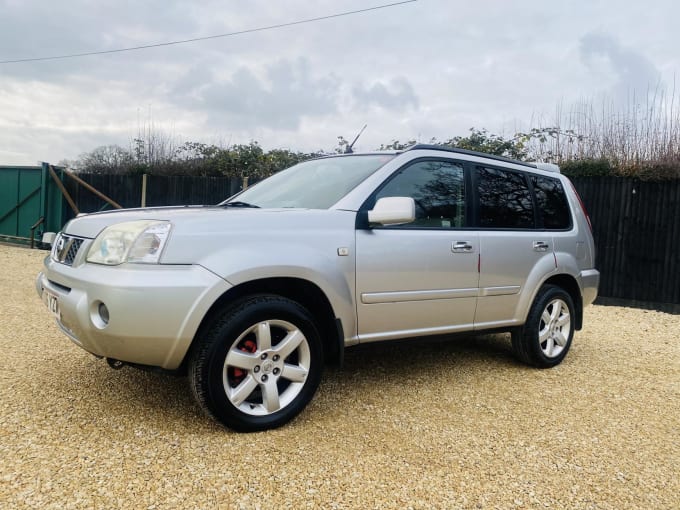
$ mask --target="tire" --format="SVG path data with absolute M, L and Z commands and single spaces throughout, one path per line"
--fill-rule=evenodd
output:
M 561 288 L 553 285 L 544 285 L 539 291 L 531 307 L 525 324 L 512 332 L 512 346 L 514 354 L 520 361 L 539 368 L 548 368 L 558 365 L 566 356 L 571 345 L 575 327 L 574 305 L 572 299 L 568 293 Z
M 323 367 L 323 355 L 321 341 L 311 314 L 298 303 L 279 296 L 261 295 L 246 298 L 217 314 L 198 339 L 189 362 L 189 380 L 195 398 L 207 414 L 220 423 L 241 433 L 271 429 L 284 425 L 300 413 L 314 396 L 320 381 Z

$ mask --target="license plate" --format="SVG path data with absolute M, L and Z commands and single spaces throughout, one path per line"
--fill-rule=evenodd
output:
M 43 288 L 43 300 L 49 311 L 60 321 L 60 315 L 58 297 L 47 290 Z

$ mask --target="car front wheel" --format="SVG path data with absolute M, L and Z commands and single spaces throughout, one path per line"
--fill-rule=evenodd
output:
M 301 412 L 314 395 L 321 378 L 323 357 L 320 338 L 310 313 L 298 303 L 279 296 L 263 295 L 248 298 L 218 314 L 202 335 L 190 359 L 189 372 L 191 386 L 197 400 L 207 413 L 222 424 L 237 431 L 256 431 L 274 428 L 285 424 Z
M 570 295 L 561 288 L 553 285 L 545 285 L 540 290 L 533 303 L 528 315 L 526 324 L 512 332 L 512 347 L 517 358 L 521 361 L 540 368 L 550 368 L 560 363 L 566 355 L 570 347 L 574 332 L 574 306 Z

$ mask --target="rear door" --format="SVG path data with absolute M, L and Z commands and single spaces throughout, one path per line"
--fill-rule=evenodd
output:
M 475 319 L 475 329 L 491 328 L 511 323 L 517 315 L 521 293 L 528 287 L 537 286 L 536 280 L 555 270 L 552 233 L 540 227 L 540 219 L 532 193 L 531 185 L 526 174 L 508 169 L 476 165 L 473 172 L 477 215 L 475 221 L 479 228 L 480 250 L 480 267 L 479 296 Z

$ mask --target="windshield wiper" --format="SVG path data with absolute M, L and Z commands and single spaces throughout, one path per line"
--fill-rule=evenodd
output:
M 260 208 L 259 206 L 245 202 L 241 201 L 235 201 L 231 202 L 228 202 L 221 205 L 224 207 L 228 207 L 247 208 Z

